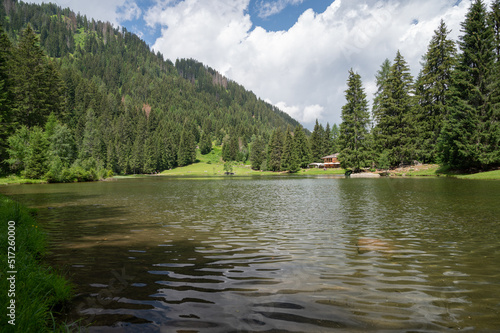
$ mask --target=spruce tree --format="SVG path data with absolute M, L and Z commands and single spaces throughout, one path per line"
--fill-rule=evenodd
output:
M 336 152 L 337 154 L 339 150 L 338 141 L 340 133 L 339 127 L 337 124 L 333 124 L 332 128 L 331 129 L 331 146 L 332 144 L 331 151 L 335 154 Z
M 418 137 L 416 138 L 418 147 L 418 158 L 420 162 L 427 163 L 436 163 L 438 157 L 437 142 L 447 113 L 448 101 L 448 93 L 451 77 L 455 64 L 456 51 L 454 42 L 448 38 L 449 31 L 442 20 L 440 25 L 433 36 L 424 59 L 423 68 L 416 84 L 416 93 L 418 101 L 417 114 Z
M 26 155 L 24 175 L 27 178 L 42 178 L 48 170 L 48 148 L 49 144 L 46 137 L 41 128 L 35 127 L 31 129 L 29 137 L 29 143 Z
M 303 168 L 307 168 L 311 161 L 311 153 L 307 137 L 302 126 L 297 124 L 294 131 L 294 136 L 295 146 L 297 150 L 297 155 L 299 167 Z
M 49 89 L 48 82 L 52 83 L 49 76 L 54 74 L 53 71 L 48 69 L 47 60 L 39 44 L 39 40 L 30 24 L 21 34 L 19 42 L 16 48 L 14 48 L 14 57 L 13 76 L 16 81 L 14 92 L 16 102 L 15 109 L 15 121 L 20 124 L 24 124 L 29 127 L 36 126 L 43 126 L 45 122 L 45 118 L 50 114 L 54 100 L 51 100 L 54 96 Z
M 327 125 L 325 129 L 323 140 L 323 156 L 326 156 L 331 154 L 335 152 L 332 151 L 332 145 L 331 130 L 330 125 L 327 121 Z
M 353 168 L 355 172 L 359 172 L 361 169 L 370 165 L 370 158 L 371 154 L 369 145 L 369 134 L 368 129 L 370 118 L 368 104 L 362 83 L 360 75 L 356 73 L 352 69 L 349 71 L 348 86 L 345 95 L 347 103 L 342 108 L 342 122 L 340 126 L 340 132 L 339 141 L 340 153 L 339 158 L 342 168 L 347 169 Z
M 203 155 L 205 155 L 211 152 L 212 148 L 212 143 L 210 134 L 206 131 L 208 130 L 203 130 L 202 134 L 201 135 L 199 147 L 200 149 L 200 153 Z
M 283 148 L 283 135 L 281 130 L 278 128 L 273 131 L 268 145 L 267 156 L 267 170 L 272 171 L 280 171 L 281 167 L 281 159 Z
M 391 69 L 391 63 L 389 59 L 386 59 L 382 64 L 380 69 L 375 76 L 376 80 L 377 90 L 374 96 L 373 104 L 372 109 L 372 115 L 375 122 L 378 122 L 379 120 L 381 110 L 380 109 L 380 105 L 386 82 L 387 82 Z
M 185 166 L 191 164 L 195 161 L 196 157 L 196 146 L 194 136 L 190 126 L 185 124 L 181 136 L 178 151 L 177 158 L 178 156 L 178 162 L 177 160 L 179 166 Z
M 30 132 L 27 126 L 23 125 L 17 129 L 15 133 L 8 138 L 8 147 L 7 151 L 9 155 L 7 162 L 10 166 L 10 169 L 17 173 L 21 172 L 25 169 L 25 165 L 27 153 L 29 145 L 30 137 Z
M 500 0 L 494 0 L 491 6 L 490 20 L 490 24 L 492 28 L 494 37 L 494 45 L 495 61 L 496 63 L 500 62 Z
M 298 152 L 294 138 L 291 133 L 288 126 L 285 136 L 283 145 L 283 149 L 281 159 L 281 171 L 288 171 L 291 173 L 295 173 L 300 169 L 298 157 Z
M 0 171 L 4 171 L 7 170 L 7 164 L 3 162 L 8 158 L 7 147 L 7 139 L 14 131 L 14 127 L 12 116 L 12 84 L 9 72 L 9 68 L 11 65 L 12 58 L 11 51 L 11 44 L 9 39 L 2 26 L 0 26 Z
M 324 146 L 325 142 L 324 137 L 324 130 L 323 126 L 319 123 L 317 119 L 312 133 L 310 139 L 311 154 L 311 158 L 313 162 L 322 162 L 321 158 L 325 156 L 324 153 Z
M 462 25 L 462 35 L 459 40 L 460 53 L 458 59 L 456 68 L 452 76 L 449 101 L 449 115 L 443 129 L 440 140 L 441 160 L 443 164 L 456 169 L 485 169 L 500 163 L 499 141 L 500 135 L 498 127 L 499 117 L 498 112 L 492 103 L 492 84 L 495 65 L 494 38 L 493 30 L 488 21 L 488 15 L 486 7 L 481 0 L 476 0 L 471 6 Z
M 382 93 L 380 102 L 380 106 L 377 117 L 377 123 L 374 129 L 375 143 L 380 154 L 386 152 L 391 166 L 410 163 L 414 154 L 413 149 L 412 142 L 416 126 L 413 112 L 414 100 L 412 96 L 413 90 L 413 80 L 406 62 L 404 58 L 399 51 L 398 51 Z
M 266 158 L 266 145 L 264 140 L 261 136 L 257 136 L 255 140 L 254 140 L 252 144 L 250 153 L 251 167 L 254 170 L 261 170 L 262 165 Z

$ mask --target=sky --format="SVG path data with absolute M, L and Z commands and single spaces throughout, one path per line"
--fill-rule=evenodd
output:
M 412 73 L 415 78 L 421 68 L 422 57 L 426 52 L 429 43 L 442 18 L 451 31 L 450 38 L 457 40 L 471 0 L 240 0 L 50 0 L 62 7 L 69 7 L 76 12 L 93 19 L 112 22 L 115 27 L 123 27 L 144 39 L 154 52 L 158 51 L 173 62 L 178 58 L 193 58 L 217 70 L 222 74 L 252 91 L 260 98 L 278 107 L 310 129 L 314 127 L 316 119 L 322 124 L 341 124 L 341 107 L 346 103 L 345 98 L 346 82 L 350 68 L 360 74 L 370 103 L 376 90 L 375 76 L 385 59 L 394 60 L 398 49 L 409 64 Z M 30 0 L 35 3 L 48 2 L 39 0 Z M 485 0 L 489 7 L 492 0 Z

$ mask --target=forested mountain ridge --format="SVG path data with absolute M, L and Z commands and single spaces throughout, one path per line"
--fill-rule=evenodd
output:
M 85 170 L 108 170 L 117 173 L 147 173 L 192 163 L 195 157 L 194 150 L 204 140 L 220 144 L 233 138 L 238 141 L 239 149 L 248 155 L 248 144 L 259 137 L 266 141 L 274 129 L 300 126 L 298 122 L 275 107 L 261 100 L 242 86 L 225 78 L 216 71 L 192 59 L 177 60 L 175 65 L 158 53 L 154 54 L 140 38 L 124 29 L 118 30 L 108 23 L 93 20 L 52 4 L 33 5 L 11 0 L 4 0 L 0 8 L 0 24 L 2 28 L 2 65 L 0 71 L 2 105 L 0 157 L 3 170 L 21 171 L 33 177 L 42 176 L 50 171 L 54 177 L 72 166 Z M 37 170 L 28 170 L 34 158 L 40 166 Z

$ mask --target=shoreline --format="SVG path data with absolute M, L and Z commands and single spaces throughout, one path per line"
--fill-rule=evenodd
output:
M 295 173 L 282 172 L 260 171 L 252 170 L 249 165 L 238 164 L 234 166 L 233 175 L 225 175 L 223 169 L 223 163 L 212 164 L 203 162 L 199 162 L 186 166 L 164 171 L 154 174 L 141 174 L 119 175 L 99 180 L 100 181 L 114 181 L 120 179 L 148 177 L 154 176 L 161 177 L 207 177 L 211 178 L 244 177 L 279 177 L 322 176 L 342 176 L 346 173 L 344 169 L 302 169 Z M 400 178 L 423 177 L 447 177 L 461 179 L 494 180 L 500 180 L 500 170 L 487 171 L 469 174 L 451 171 L 434 164 L 422 164 L 424 165 L 408 166 L 386 170 L 377 170 L 373 172 L 369 171 L 350 175 L 353 178 L 379 178 L 387 177 Z M 0 186 L 28 184 L 48 184 L 48 181 L 41 179 L 28 179 L 13 175 L 4 177 L 0 177 Z

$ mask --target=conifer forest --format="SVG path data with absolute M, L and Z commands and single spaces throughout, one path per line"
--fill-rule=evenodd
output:
M 302 127 L 300 123 L 235 82 L 226 78 L 215 70 L 193 59 L 167 60 L 159 53 L 154 53 L 144 41 L 124 28 L 118 29 L 106 22 L 97 21 L 52 4 L 35 5 L 13 0 L 4 0 L 0 8 L 0 165 L 2 174 L 17 174 L 27 178 L 41 178 L 51 182 L 96 180 L 116 174 L 148 174 L 195 163 L 197 148 L 203 154 L 209 153 L 214 145 L 222 146 L 222 160 L 246 162 L 255 170 L 296 172 L 327 155 L 338 153 L 342 168 L 358 171 L 367 168 L 385 169 L 417 162 L 437 164 L 453 169 L 471 171 L 492 169 L 500 167 L 500 0 L 489 8 L 480 0 L 473 1 L 461 29 L 459 41 L 451 41 L 445 21 L 437 27 L 422 58 L 420 74 L 414 79 L 403 54 L 395 50 L 375 73 L 377 89 L 373 102 L 369 103 L 359 74 L 346 68 L 347 88 L 345 92 L 346 105 L 338 105 L 343 123 L 323 126 L 317 120 L 313 132 Z

